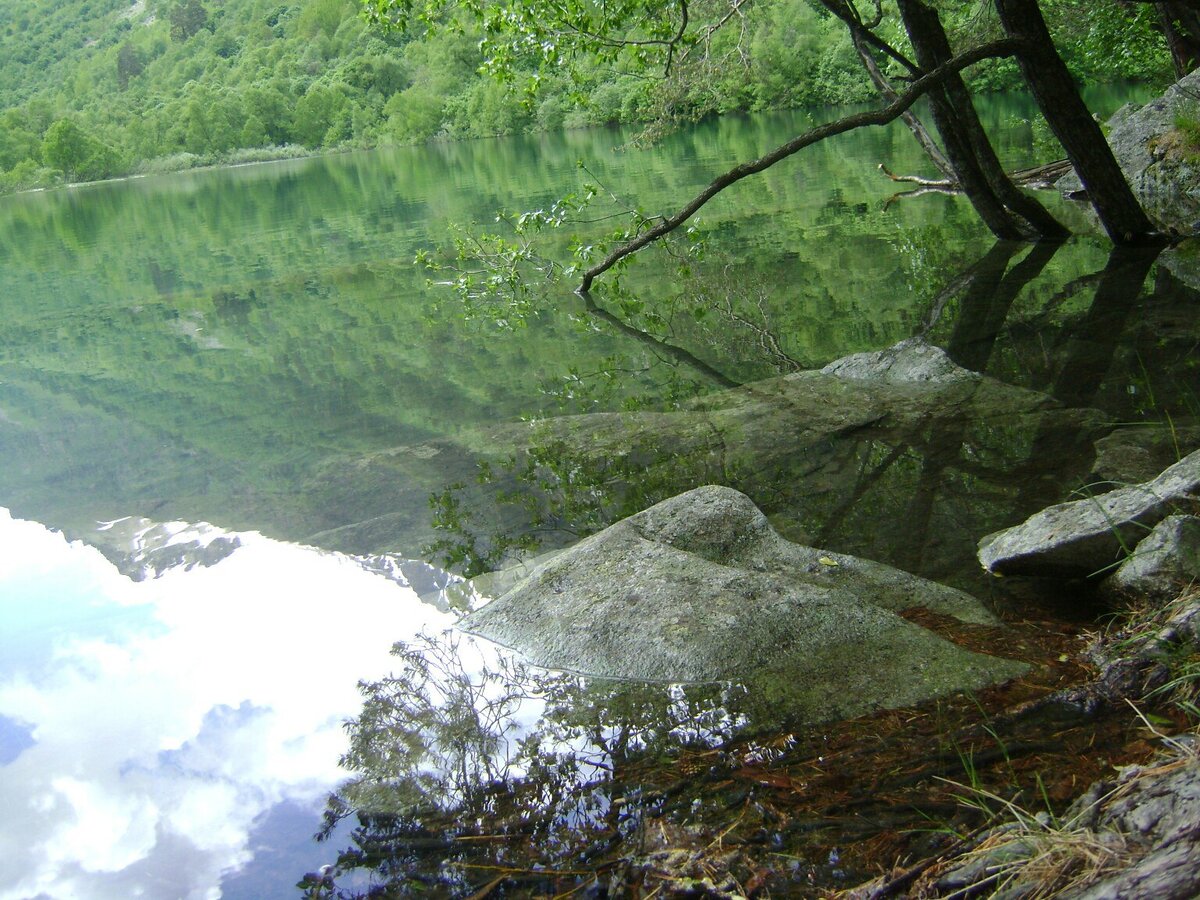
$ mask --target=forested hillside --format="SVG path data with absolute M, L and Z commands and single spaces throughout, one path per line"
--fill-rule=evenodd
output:
M 478 36 L 466 28 L 445 28 L 415 37 L 390 35 L 366 25 L 354 0 L 37 0 L 0 0 L 0 191 L 134 173 L 299 154 L 324 149 L 415 142 L 438 136 L 456 138 L 662 118 L 665 110 L 685 117 L 723 111 L 864 100 L 872 92 L 841 24 L 803 0 L 761 0 L 751 28 L 720 31 L 708 56 L 724 62 L 698 78 L 657 81 L 622 73 L 621 65 L 587 64 L 542 81 L 535 96 L 479 73 Z M 1168 79 L 1171 64 L 1154 29 L 1150 5 L 1059 0 L 1045 5 L 1054 16 L 1062 47 L 1078 75 L 1089 80 Z M 979 27 L 976 4 L 962 3 L 958 24 L 965 33 Z M 1001 63 L 980 76 L 1001 87 L 1009 83 Z

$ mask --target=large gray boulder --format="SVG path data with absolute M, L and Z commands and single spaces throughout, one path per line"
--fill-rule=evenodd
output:
M 1200 121 L 1200 69 L 1186 76 L 1159 97 L 1139 108 L 1128 105 L 1119 110 L 1108 122 L 1108 142 L 1130 185 L 1142 206 L 1159 227 L 1190 234 L 1200 232 L 1200 168 L 1195 163 L 1196 153 L 1188 138 L 1177 126 L 1179 120 Z M 1072 172 L 1059 181 L 1056 187 L 1069 195 L 1082 189 L 1078 175 Z
M 1071 577 L 1088 577 L 1106 572 L 1130 554 L 1151 527 L 1171 513 L 1195 500 L 1200 484 L 1200 451 L 1195 451 L 1152 480 L 1090 497 L 1049 507 L 1017 526 L 986 536 L 979 544 L 979 560 L 990 573 L 1003 575 L 1014 574 Z
M 883 565 L 832 552 L 796 545 L 781 538 L 749 499 L 731 488 L 707 486 L 679 495 L 616 524 L 545 561 L 489 581 L 504 592 L 461 622 L 459 628 L 515 649 L 536 665 L 597 676 L 671 682 L 695 682 L 750 678 L 767 671 L 791 684 L 791 701 L 813 716 L 851 715 L 883 706 L 903 705 L 961 689 L 972 689 L 1014 677 L 1026 668 L 1019 663 L 969 652 L 896 615 L 900 611 L 921 606 L 965 622 L 988 623 L 993 619 L 975 598 Z

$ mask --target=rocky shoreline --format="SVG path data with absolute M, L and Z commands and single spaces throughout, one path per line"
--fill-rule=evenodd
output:
M 561 551 L 474 580 L 476 609 L 459 627 L 517 651 L 535 665 L 593 676 L 665 683 L 735 679 L 813 723 L 844 721 L 1022 677 L 1031 667 L 1008 657 L 1014 637 L 979 603 L 964 593 L 879 563 L 784 539 L 746 496 L 731 488 L 711 486 L 679 494 Z M 994 806 L 984 827 L 935 846 L 922 858 L 859 860 L 884 874 L 840 896 L 858 899 L 886 897 L 1192 897 L 1200 883 L 1200 827 L 1200 741 L 1195 730 L 1200 714 L 1200 454 L 1197 450 L 1157 473 L 1149 461 L 1162 456 L 1152 433 L 1115 430 L 1096 440 L 1096 466 L 1109 480 L 979 541 L 978 559 L 985 570 L 1010 582 L 1032 581 L 1041 596 L 1072 589 L 1100 598 L 1126 622 L 1077 649 L 1079 673 L 1061 686 L 995 714 L 980 729 L 996 737 L 1001 719 L 1033 747 L 1049 723 L 1124 718 L 1150 735 L 1125 769 L 1076 788 L 1080 799 L 1031 804 L 1034 812 L 983 786 L 975 799 Z M 743 432 L 769 420 L 754 404 L 778 404 L 792 413 L 821 406 L 804 398 L 835 393 L 841 415 L 869 397 L 891 412 L 863 412 L 864 420 L 895 419 L 898 410 L 930 408 L 931 398 L 991 396 L 1005 389 L 954 365 L 937 349 L 918 341 L 836 362 L 825 369 L 710 400 L 709 423 L 724 415 Z M 662 896 L 730 898 L 770 894 L 779 872 L 753 880 L 764 868 L 731 850 L 715 855 L 683 830 L 648 853 L 627 853 L 603 890 L 617 897 L 653 882 Z M 575 439 L 599 453 L 622 422 L 585 418 L 571 423 Z M 682 437 L 698 430 L 686 412 L 652 424 Z M 991 629 L 979 644 L 966 648 L 962 628 Z M 1173 430 L 1176 455 L 1195 438 L 1194 429 Z M 1139 484 L 1117 483 L 1135 472 L 1154 473 Z M 727 775 L 745 771 L 745 760 L 728 764 Z M 832 895 L 815 886 L 796 895 Z M 1164 720 L 1163 709 L 1183 713 Z
M 1095 640 L 1086 656 L 1097 672 L 1093 679 L 1041 701 L 1089 712 L 1128 705 L 1155 737 L 1160 750 L 1143 764 L 1122 768 L 1115 775 L 1093 783 L 1058 817 L 1042 810 L 1033 814 L 1008 803 L 1005 819 L 945 853 L 842 894 L 844 898 L 1000 896 L 1006 898 L 1049 897 L 1095 900 L 1141 897 L 1186 900 L 1200 893 L 1200 741 L 1200 724 L 1195 724 L 1200 689 L 1200 516 L 1200 454 L 1197 450 L 1152 481 L 1054 507 L 981 542 L 980 559 L 991 572 L 1015 568 L 1032 575 L 1083 571 L 1063 564 L 1067 557 L 1091 573 L 1105 570 L 1114 555 L 1125 559 L 1101 581 L 1101 590 L 1123 601 L 1129 614 L 1126 624 Z M 1179 705 L 1192 716 L 1193 726 L 1181 732 L 1154 723 L 1141 706 Z M 1151 531 L 1129 551 L 1128 536 L 1137 526 Z
M 980 542 L 980 560 L 987 569 L 1016 578 L 1092 578 L 1103 595 L 1126 610 L 1125 624 L 1093 639 L 1080 656 L 1092 675 L 1003 713 L 1019 734 L 1019 722 L 1087 721 L 1116 714 L 1138 719 L 1146 734 L 1144 758 L 1093 782 L 1059 814 L 1046 795 L 1030 808 L 981 786 L 961 785 L 963 801 L 990 807 L 985 826 L 938 845 L 917 861 L 874 860 L 882 875 L 844 891 L 794 886 L 796 896 L 834 896 L 852 900 L 889 897 L 1064 897 L 1106 900 L 1129 897 L 1191 898 L 1200 885 L 1200 735 L 1196 732 L 1200 677 L 1200 458 L 1197 450 L 1149 481 L 1057 505 Z M 794 564 L 806 553 L 775 535 L 746 498 L 727 488 L 704 488 L 666 502 L 538 565 L 482 581 L 502 596 L 465 621 L 466 628 L 538 656 L 538 636 L 558 620 L 547 612 L 567 582 L 582 608 L 563 613 L 590 633 L 609 633 L 604 618 L 621 616 L 592 595 L 595 584 L 607 584 L 612 562 L 598 555 L 621 534 L 679 543 L 728 563 L 732 552 L 753 572 L 775 571 L 795 580 Z M 681 829 L 646 852 L 627 855 L 596 896 L 626 896 L 653 883 L 659 896 L 733 898 L 772 895 L 772 879 L 738 850 L 713 842 L 698 847 L 695 834 Z M 814 549 L 805 579 L 824 575 L 853 563 Z M 819 693 L 833 693 L 846 672 L 834 666 Z M 982 729 L 994 735 L 1007 758 L 997 717 Z M 1152 711 L 1173 707 L 1186 714 L 1171 721 Z M 701 640 L 696 630 L 675 639 L 685 646 Z M 645 586 L 625 579 L 621 590 L 645 591 Z M 810 710 L 817 718 L 837 716 L 837 709 Z M 670 559 L 674 572 L 685 573 L 686 561 Z M 653 626 L 644 628 L 654 643 L 662 637 Z M 851 579 L 851 593 L 872 593 Z M 575 658 L 575 667 L 588 668 L 587 656 Z M 866 707 L 879 708 L 878 695 Z

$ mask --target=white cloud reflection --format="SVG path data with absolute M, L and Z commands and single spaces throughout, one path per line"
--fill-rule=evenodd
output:
M 0 769 L 0 854 L 7 875 L 0 887 L 0 898 L 219 898 L 221 878 L 250 860 L 249 837 L 255 821 L 282 802 L 315 803 L 345 775 L 335 765 L 346 744 L 341 722 L 359 712 L 358 679 L 379 677 L 389 670 L 391 642 L 449 625 L 450 617 L 417 600 L 412 590 L 364 569 L 350 558 L 242 533 L 242 546 L 214 566 L 169 570 L 162 577 L 135 583 L 121 575 L 98 551 L 0 510 L 0 716 L 32 731 L 14 759 Z M 294 896 L 293 881 L 280 886 L 280 896 Z

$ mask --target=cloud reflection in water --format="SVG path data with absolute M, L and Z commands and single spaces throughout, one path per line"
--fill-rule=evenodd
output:
M 413 591 L 343 556 L 242 533 L 237 551 L 211 567 L 173 568 L 158 578 L 131 582 L 95 549 L 0 510 L 0 709 L 8 751 L 0 775 L 0 855 L 9 874 L 0 891 L 3 900 L 43 895 L 89 898 L 217 898 L 221 879 L 251 861 L 250 835 L 257 820 L 282 803 L 318 805 L 344 774 L 336 765 L 347 744 L 341 724 L 361 708 L 357 680 L 387 673 L 391 642 L 448 625 L 451 617 L 418 600 Z M 281 897 L 295 894 L 290 882 L 278 886 Z

